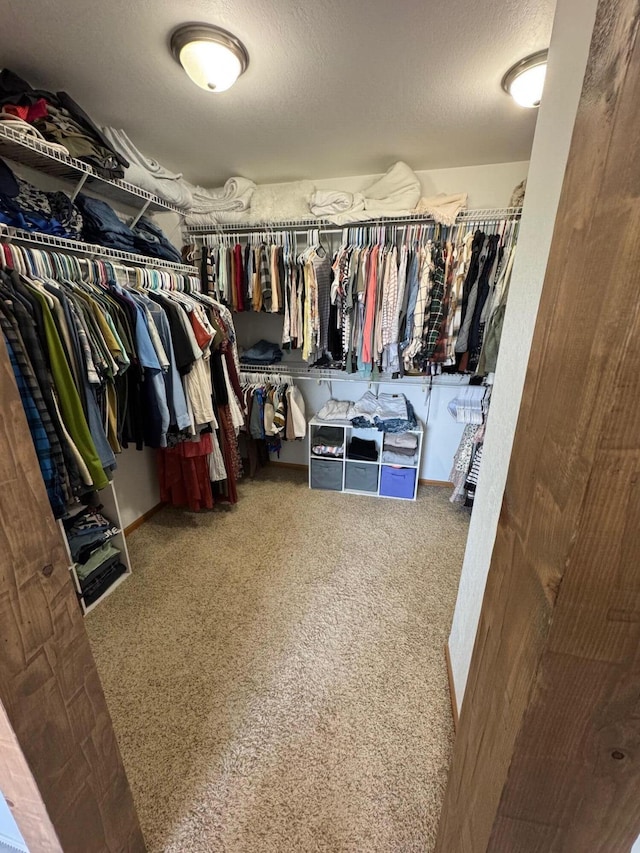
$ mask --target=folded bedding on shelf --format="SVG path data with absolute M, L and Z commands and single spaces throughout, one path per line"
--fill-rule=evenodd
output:
M 398 161 L 380 178 L 359 193 L 349 193 L 337 190 L 317 190 L 311 198 L 310 209 L 314 215 L 328 218 L 333 222 L 340 225 L 382 216 L 407 214 L 412 211 L 420 198 L 421 183 L 414 171 L 404 162 Z
M 192 201 L 190 209 L 190 213 L 187 217 L 187 224 L 200 224 L 192 220 L 196 216 L 204 216 L 208 214 L 223 212 L 239 212 L 248 210 L 252 204 L 252 198 L 257 186 L 254 182 L 244 177 L 236 176 L 228 179 L 222 187 L 214 189 L 207 189 L 200 186 L 188 185 L 192 195 Z

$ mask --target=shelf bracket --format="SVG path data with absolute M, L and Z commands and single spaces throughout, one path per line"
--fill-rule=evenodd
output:
M 75 202 L 77 196 L 82 189 L 89 176 L 89 173 L 84 173 L 81 177 L 72 194 L 70 198 L 71 202 Z
M 133 219 L 131 222 L 129 227 L 132 229 L 136 226 L 141 217 L 145 214 L 152 200 L 148 199 L 145 203 L 141 209 Z

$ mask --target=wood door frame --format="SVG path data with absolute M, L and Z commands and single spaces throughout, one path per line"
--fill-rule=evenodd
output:
M 628 853 L 640 831 L 640 570 L 640 304 L 640 171 L 637 160 L 640 137 L 640 0 L 600 0 L 547 268 L 509 470 L 442 815 L 436 850 L 446 853 Z
M 67 562 L 58 526 L 52 513 L 4 340 L 0 334 L 0 699 L 64 853 L 143 853 L 145 845 Z M 18 820 L 31 805 L 21 800 L 13 803 Z M 3 764 L 4 773 L 12 772 L 9 764 Z M 48 839 L 50 849 L 55 851 L 54 840 Z M 32 853 L 49 848 L 37 845 Z

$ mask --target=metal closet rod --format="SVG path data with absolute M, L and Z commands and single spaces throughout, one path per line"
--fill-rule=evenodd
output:
M 467 387 L 470 376 L 463 376 L 468 381 L 438 381 L 439 377 L 433 377 L 429 375 L 413 376 L 409 378 L 400 377 L 395 379 L 379 377 L 380 378 L 364 377 L 357 374 L 344 374 L 338 371 L 320 371 L 316 373 L 300 368 L 275 368 L 275 366 L 267 366 L 273 369 L 257 369 L 253 370 L 248 366 L 241 365 L 240 373 L 249 376 L 269 378 L 278 377 L 289 378 L 295 381 L 299 379 L 320 382 L 346 382 L 350 383 L 359 382 L 369 384 L 388 384 L 402 386 L 412 386 L 425 388 L 451 387 L 460 388 Z

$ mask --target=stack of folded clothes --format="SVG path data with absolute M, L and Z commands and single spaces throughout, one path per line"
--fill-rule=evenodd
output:
M 136 247 L 142 254 L 167 260 L 179 263 L 182 263 L 182 257 L 179 251 L 172 245 L 159 227 L 149 219 L 141 218 L 133 229 L 135 239 Z
M 376 397 L 371 391 L 367 391 L 349 410 L 348 417 L 351 421 L 353 426 L 359 428 L 370 428 L 375 427 L 380 431 L 395 433 L 401 433 L 416 428 L 417 420 L 412 405 L 403 394 L 381 394 Z
M 413 465 L 417 464 L 418 446 L 418 436 L 413 433 L 405 433 L 393 434 L 386 434 L 384 439 L 382 459 L 383 462 L 394 465 Z
M 116 578 L 127 571 L 120 559 L 120 551 L 109 541 L 120 531 L 98 509 L 87 508 L 71 518 L 64 521 L 65 528 L 72 557 L 76 565 L 76 570 L 86 606 L 97 600 Z
M 63 149 L 72 156 L 91 165 L 98 174 L 109 179 L 124 177 L 124 168 L 129 165 L 128 160 L 115 150 L 111 143 L 81 107 L 65 92 L 54 92 L 32 88 L 29 83 L 5 67 L 0 73 L 0 108 L 4 113 L 33 125 L 46 140 Z
M 336 427 L 321 427 L 315 431 L 312 440 L 312 453 L 317 456 L 323 456 L 335 458 L 342 458 L 344 454 L 344 431 Z
M 44 192 L 27 182 L 17 177 L 4 161 L 0 160 L 0 222 L 12 227 L 49 234 L 55 236 L 76 239 L 80 236 L 83 224 L 82 217 L 78 209 L 63 192 Z
M 76 200 L 82 212 L 83 220 L 83 239 L 88 242 L 122 251 L 142 254 L 174 262 L 181 262 L 182 258 L 180 254 L 156 225 L 148 219 L 141 218 L 133 230 L 121 220 L 111 206 L 102 200 L 79 194 Z
M 378 459 L 378 448 L 375 440 L 367 440 L 354 436 L 350 442 L 347 455 L 349 459 L 376 462 Z
M 243 364 L 269 365 L 281 362 L 283 355 L 282 351 L 277 344 L 262 339 L 255 344 L 242 354 L 239 361 Z

